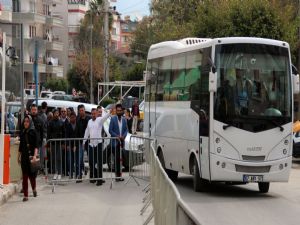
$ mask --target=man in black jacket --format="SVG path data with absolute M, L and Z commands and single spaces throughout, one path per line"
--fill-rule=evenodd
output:
M 74 140 L 75 137 L 76 139 L 76 116 L 75 112 L 71 112 L 69 120 L 71 121 L 65 125 L 66 129 L 65 132 L 67 140 L 66 139 L 67 156 L 67 172 L 70 178 L 73 178 L 74 168 L 75 164 L 75 160 L 77 163 L 79 160 L 79 154 L 76 154 L 77 150 L 79 146 L 78 141 Z M 76 166 L 76 174 L 79 174 L 78 168 Z
M 34 124 L 35 129 L 37 133 L 37 141 L 39 149 L 39 153 L 42 167 L 43 170 L 44 160 L 44 156 L 43 147 L 43 142 L 45 143 L 47 136 L 47 126 L 40 115 L 38 115 L 38 109 L 36 105 L 34 104 L 31 105 L 30 113 L 32 120 Z
M 64 138 L 64 129 L 62 121 L 59 118 L 59 113 L 57 109 L 56 108 L 53 112 L 53 119 L 48 125 L 48 140 L 51 139 L 61 139 L 61 141 L 52 141 L 50 142 L 51 158 L 52 164 L 51 168 L 51 172 L 55 174 L 53 179 L 61 179 L 62 171 L 63 173 L 62 160 L 62 151 L 61 146 L 63 143 L 62 139 Z
M 79 138 L 84 138 L 85 131 L 87 126 L 88 122 L 91 118 L 90 116 L 86 115 L 84 105 L 79 105 L 78 108 L 78 114 L 76 125 L 76 137 Z M 82 172 L 84 169 L 84 161 L 83 163 L 84 150 L 87 149 L 88 141 L 84 147 L 82 139 L 79 143 L 79 153 L 78 151 L 79 156 L 79 160 L 76 166 L 77 167 L 79 167 L 75 170 L 79 172 L 79 174 L 76 174 L 79 179 L 82 179 Z

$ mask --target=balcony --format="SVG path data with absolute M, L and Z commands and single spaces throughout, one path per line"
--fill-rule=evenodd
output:
M 46 65 L 46 72 L 52 74 L 56 74 L 56 77 L 63 77 L 63 66 L 59 65 L 55 66 L 56 65 Z
M 28 72 L 33 73 L 33 62 L 27 62 L 29 61 L 25 62 L 24 63 L 24 72 Z M 46 65 L 44 64 L 39 63 L 38 66 L 38 73 L 46 73 Z
M 60 65 L 59 62 L 58 58 L 57 58 L 50 57 L 46 59 L 47 64 L 46 67 L 46 71 L 47 73 L 56 74 L 57 77 L 63 77 L 63 66 Z
M 79 34 L 79 32 L 80 26 L 70 26 L 69 25 L 68 30 L 69 35 L 75 35 Z
M 49 26 L 54 27 L 63 27 L 64 25 L 63 20 L 60 16 L 56 16 L 56 15 L 54 16 L 47 16 L 46 20 L 46 24 Z
M 12 21 L 12 12 L 10 11 L 0 11 L 0 22 L 9 23 L 13 22 Z
M 45 24 L 46 22 L 46 16 L 42 14 L 33 12 L 13 12 L 12 15 L 12 22 L 15 23 L 28 23 L 32 24 L 34 23 Z
M 46 46 L 46 50 L 53 51 L 63 51 L 64 49 L 64 44 L 62 42 L 53 40 L 52 42 L 48 41 L 47 40 Z

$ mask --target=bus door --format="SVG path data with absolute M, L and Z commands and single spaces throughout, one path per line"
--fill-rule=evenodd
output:
M 209 158 L 210 154 L 209 147 L 209 132 L 210 126 L 209 128 L 210 112 L 210 103 L 209 80 L 209 74 L 211 67 L 209 62 L 210 60 L 211 48 L 203 49 L 203 53 L 201 71 L 201 75 L 199 81 L 199 103 L 200 107 L 199 112 L 199 146 L 200 152 L 199 157 L 200 167 L 200 173 L 201 177 L 205 179 L 210 180 L 210 162 Z

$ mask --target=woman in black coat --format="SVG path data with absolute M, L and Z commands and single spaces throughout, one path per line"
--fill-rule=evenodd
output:
M 19 148 L 18 161 L 21 165 L 23 180 L 22 184 L 23 188 L 24 196 L 23 201 L 28 201 L 28 178 L 30 181 L 33 192 L 34 197 L 38 196 L 37 195 L 36 186 L 36 180 L 37 172 L 31 172 L 30 165 L 30 160 L 37 161 L 38 149 L 37 134 L 34 127 L 31 117 L 31 116 L 27 115 L 24 117 L 23 124 L 23 128 L 22 132 L 20 136 L 20 144 Z

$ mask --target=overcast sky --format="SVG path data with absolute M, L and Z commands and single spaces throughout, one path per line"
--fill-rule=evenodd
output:
M 122 14 L 122 18 L 123 17 L 127 15 L 130 15 L 133 20 L 136 18 L 141 19 L 143 16 L 148 15 L 149 15 L 149 6 L 150 0 L 117 0 L 117 2 L 116 3 L 112 2 L 112 1 L 116 1 L 114 0 L 111 1 L 111 5 L 111 6 L 115 6 L 117 7 L 117 11 Z

